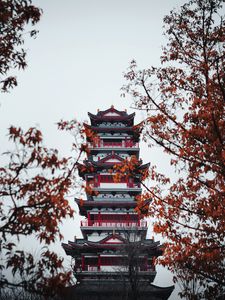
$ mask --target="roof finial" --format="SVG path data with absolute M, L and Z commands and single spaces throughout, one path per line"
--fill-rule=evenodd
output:
M 111 105 L 111 108 L 114 108 L 114 105 Z
M 97 112 L 99 112 L 100 111 L 98 107 Z

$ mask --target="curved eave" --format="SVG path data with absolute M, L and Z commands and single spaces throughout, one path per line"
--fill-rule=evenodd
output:
M 84 161 L 85 166 L 83 164 L 78 164 L 78 168 L 85 168 L 85 167 L 89 168 L 93 171 L 97 171 L 94 169 L 93 170 L 90 168 L 101 167 L 111 167 L 115 165 L 121 164 L 121 163 L 125 160 L 121 159 L 121 162 L 108 162 L 103 160 L 105 160 L 110 158 L 111 157 L 107 157 L 102 159 L 98 161 L 96 161 L 84 160 Z M 150 163 L 145 163 L 147 164 L 143 164 L 139 166 L 138 165 L 138 170 L 144 170 L 149 168 L 150 167 Z
M 133 136 L 134 140 L 139 141 L 141 133 L 143 129 L 144 128 L 140 126 L 140 124 L 136 125 L 135 124 L 132 128 L 133 132 Z
M 89 174 L 89 175 L 96 171 L 95 167 L 91 161 L 84 160 L 83 163 L 85 164 L 77 163 L 78 172 L 79 176 L 83 178 L 84 179 L 85 179 L 85 175 Z
M 123 295 L 124 289 L 124 282 L 123 280 L 117 281 L 113 281 L 108 283 L 104 282 L 92 282 L 94 283 L 88 282 L 83 282 L 76 285 L 75 286 L 67 287 L 66 290 L 68 294 L 73 296 L 76 295 L 80 295 L 84 296 L 90 295 L 90 300 L 92 295 L 96 295 L 96 293 L 99 295 L 105 295 L 103 296 L 109 295 L 109 298 L 112 294 L 116 293 L 120 296 Z M 160 287 L 153 284 L 149 284 L 147 285 L 145 284 L 142 289 L 140 289 L 139 293 L 142 298 L 142 296 L 147 297 L 144 299 L 152 299 L 152 297 L 159 299 L 164 300 L 168 299 L 174 289 L 174 285 L 166 287 Z M 132 291 L 128 289 L 128 292 L 132 293 Z
M 132 134 L 132 135 L 135 140 L 139 140 L 140 132 L 136 129 L 134 129 L 134 126 L 118 127 L 99 127 L 94 124 L 89 125 L 85 123 L 84 122 L 84 127 L 94 132 L 101 133 L 107 132 L 111 132 L 128 133 Z M 129 125 L 131 125 L 130 123 Z
M 135 116 L 135 113 L 129 114 L 128 114 L 125 112 L 118 111 L 114 110 L 120 115 L 116 116 L 106 116 L 105 114 L 111 111 L 109 110 L 105 110 L 107 111 L 99 111 L 97 115 L 91 114 L 93 113 L 88 112 L 88 116 L 90 117 L 90 120 L 97 121 L 112 120 L 110 119 L 116 120 L 120 119 L 125 121 L 126 120 L 133 120 Z
M 135 125 L 132 126 L 134 127 L 132 127 L 134 131 L 141 133 L 143 129 L 143 126 L 144 122 L 143 121 Z
M 117 165 L 121 163 L 123 161 L 116 163 L 118 162 L 105 162 L 97 161 L 99 162 L 94 162 L 92 163 L 94 167 L 95 166 L 97 168 L 111 168 L 115 165 Z
M 87 210 L 94 208 L 119 208 L 117 207 L 124 208 L 135 208 L 137 205 L 136 201 L 128 201 L 124 202 L 120 201 L 87 201 L 89 200 L 82 201 L 79 199 L 75 199 L 75 202 L 78 204 L 80 211 L 81 214 L 85 214 L 86 216 Z
M 105 249 L 110 249 L 113 247 L 116 249 L 120 248 L 120 247 L 125 245 L 124 243 L 114 244 L 116 243 L 111 243 L 103 244 L 100 242 L 95 242 L 86 240 L 82 240 L 82 244 L 81 242 L 79 243 L 71 241 L 68 241 L 68 244 L 62 244 L 63 248 L 72 249 L 90 249 L 94 248 Z M 153 250 L 161 252 L 161 246 L 159 241 L 155 242 L 151 240 L 147 240 L 146 242 L 142 242 L 140 246 L 142 250 Z
M 101 251 L 99 252 L 106 250 L 117 251 L 120 249 L 114 245 L 101 245 L 101 247 L 93 247 L 71 248 L 67 248 L 63 247 L 67 255 L 74 257 L 78 256 L 78 257 L 84 253 L 95 253 L 99 251 Z M 145 253 L 147 252 L 147 254 L 153 257 L 157 257 L 161 255 L 161 253 L 158 253 L 157 249 L 152 249 L 148 251 L 144 251 L 146 250 L 144 248 L 143 251 L 140 252 L 140 255 Z
M 70 297 L 69 299 L 72 299 L 77 296 L 88 297 L 92 298 L 96 294 L 105 299 L 112 299 L 112 295 L 118 295 L 118 300 L 122 294 L 123 296 L 124 290 L 124 282 L 121 278 L 121 273 L 120 278 L 115 280 L 115 279 L 111 280 L 108 284 L 104 281 L 100 281 L 96 282 L 96 281 L 91 282 L 91 281 L 86 282 L 84 281 L 74 286 L 69 287 L 65 288 L 66 292 Z M 150 299 L 155 298 L 153 299 L 167 300 L 170 296 L 174 289 L 174 286 L 164 287 L 160 287 L 153 284 L 147 284 L 149 285 L 144 284 L 143 288 L 139 292 L 140 298 L 146 299 Z M 132 295 L 132 291 L 129 286 L 128 291 L 128 297 Z M 113 299 L 116 299 L 115 296 Z
M 129 132 L 133 133 L 133 128 L 131 127 L 102 127 L 90 126 L 86 124 L 86 126 L 84 123 L 85 127 L 86 127 L 90 129 L 95 132 Z
M 64 250 L 67 255 L 71 255 L 72 256 L 74 252 L 74 251 L 71 245 L 64 243 L 61 244 Z
M 62 243 L 62 247 L 63 247 L 67 255 L 71 255 L 72 256 L 76 255 L 80 255 L 86 251 L 96 253 L 99 249 L 99 251 L 110 250 L 118 251 L 122 247 L 124 247 L 124 243 L 120 244 L 110 243 L 106 244 L 102 244 L 98 242 L 93 242 L 85 240 L 83 240 L 83 243 L 80 243 L 69 241 L 68 240 L 68 244 Z M 151 244 L 144 244 L 144 242 L 141 246 L 141 253 L 147 252 L 149 255 L 154 256 L 158 256 L 162 255 L 162 251 L 160 247 L 159 242 L 151 242 Z
M 143 164 L 138 167 L 139 170 L 142 170 L 149 169 L 150 165 L 150 163 L 145 163 L 147 164 Z
M 128 206 L 135 207 L 137 205 L 136 201 L 109 201 L 111 200 L 103 201 L 96 200 L 90 201 L 88 200 L 82 201 L 82 205 L 80 202 L 80 199 L 75 198 L 75 200 L 78 205 L 90 207 L 99 207 L 103 206 L 103 207 L 107 206 L 108 207 L 113 206 L 117 207 L 118 206 Z

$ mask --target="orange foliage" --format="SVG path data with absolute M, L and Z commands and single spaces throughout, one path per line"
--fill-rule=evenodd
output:
M 225 97 L 224 65 L 225 53 L 225 19 L 223 15 L 218 23 L 218 15 L 224 5 L 223 0 L 203 1 L 194 0 L 182 6 L 179 12 L 173 11 L 164 19 L 166 31 L 169 40 L 161 58 L 162 66 L 158 68 L 153 67 L 143 70 L 138 70 L 134 60 L 125 76 L 129 83 L 123 90 L 133 95 L 135 108 L 146 110 L 146 120 L 142 124 L 142 137 L 151 146 L 158 145 L 171 157 L 171 165 L 176 173 L 175 181 L 170 183 L 169 178 L 157 173 L 156 169 L 151 167 L 148 174 L 153 186 L 146 186 L 147 191 L 151 194 L 152 201 L 148 210 L 144 211 L 143 215 L 151 215 L 158 219 L 155 223 L 154 228 L 155 232 L 163 234 L 167 239 L 164 255 L 160 260 L 162 264 L 167 265 L 173 272 L 177 273 L 176 280 L 181 280 L 184 284 L 183 296 L 193 299 L 193 297 L 212 299 L 221 294 L 225 281 L 224 257 L 225 220 L 224 216 L 225 198 L 225 159 L 224 155 L 225 135 L 225 113 L 224 109 Z M 189 284 L 193 279 L 201 288 L 198 292 L 191 289 Z M 135 172 L 135 162 L 134 169 L 126 166 L 125 172 Z M 144 204 L 139 200 L 138 209 Z M 159 96 L 155 98 L 156 90 Z
M 54 253 L 46 250 L 45 246 L 41 251 L 41 257 L 36 261 L 32 254 L 19 249 L 18 242 L 21 236 L 27 236 L 34 235 L 42 244 L 47 245 L 63 238 L 59 226 L 62 221 L 68 217 L 73 217 L 74 212 L 69 203 L 67 196 L 72 188 L 76 188 L 76 170 L 78 165 L 78 161 L 82 153 L 87 149 L 78 145 L 76 149 L 80 148 L 77 160 L 65 157 L 61 158 L 56 149 L 49 149 L 43 146 L 42 141 L 42 133 L 35 128 L 30 128 L 25 132 L 20 128 L 12 127 L 9 128 L 9 138 L 15 145 L 15 151 L 5 153 L 7 156 L 8 162 L 6 166 L 0 168 L 0 233 L 1 237 L 0 250 L 4 255 L 4 261 L 1 262 L 0 267 L 2 274 L 0 281 L 0 286 L 22 286 L 31 291 L 53 295 L 58 289 L 66 285 L 70 282 L 72 273 L 63 269 L 63 260 Z M 78 132 L 81 125 L 74 120 L 72 126 L 69 122 L 59 125 L 60 129 L 73 130 Z M 7 268 L 11 268 L 13 276 L 19 280 L 11 282 L 4 277 L 4 272 Z M 11 239 L 18 241 L 13 243 Z M 82 142 L 82 138 L 78 139 Z

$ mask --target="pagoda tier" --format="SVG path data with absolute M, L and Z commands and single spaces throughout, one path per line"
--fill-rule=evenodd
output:
M 142 190 L 141 185 L 142 179 L 150 164 L 143 164 L 139 157 L 139 126 L 134 126 L 134 114 L 129 114 L 125 111 L 118 111 L 113 107 L 104 111 L 100 111 L 95 115 L 89 113 L 91 125 L 85 125 L 86 129 L 93 131 L 96 135 L 95 141 L 87 139 L 90 149 L 87 159 L 77 165 L 80 177 L 85 180 L 87 188 L 87 200 L 75 199 L 79 207 L 81 215 L 85 217 L 80 226 L 83 238 L 74 240 L 62 245 L 67 255 L 71 256 L 75 260 L 74 267 L 74 273 L 78 284 L 75 290 L 77 299 L 88 299 L 83 296 L 89 294 L 89 284 L 93 284 L 93 288 L 102 285 L 96 292 L 100 298 L 95 299 L 104 299 L 105 287 L 117 284 L 121 289 L 121 296 L 125 290 L 130 293 L 133 288 L 131 284 L 133 280 L 130 270 L 135 268 L 135 278 L 142 286 L 146 286 L 147 293 L 141 299 L 167 299 L 172 291 L 171 287 L 165 290 L 149 284 L 154 280 L 156 273 L 153 259 L 162 254 L 160 243 L 146 237 L 148 228 L 146 220 L 140 218 L 135 209 L 137 196 L 141 195 Z M 131 159 L 135 159 L 136 167 L 132 174 L 116 176 L 114 167 L 127 162 Z M 122 291 L 121 280 L 125 283 Z
M 126 133 L 126 132 L 130 134 L 131 135 L 135 134 L 134 133 L 133 127 L 128 127 L 124 124 L 118 122 L 114 124 L 113 124 L 110 126 L 108 126 L 108 123 L 106 123 L 103 125 L 99 126 L 95 126 L 89 125 L 85 123 L 84 124 L 85 127 L 92 130 L 92 131 L 102 133 L 121 133 Z
M 111 183 L 115 182 L 113 174 L 112 175 L 113 168 L 115 164 L 119 164 L 123 162 L 125 158 L 126 159 L 129 160 L 129 156 L 122 159 L 119 155 L 112 154 L 114 155 L 108 155 L 103 158 L 95 157 L 91 157 L 87 160 L 86 161 L 85 159 L 83 164 L 78 163 L 77 166 L 78 166 L 79 176 L 86 180 L 88 180 L 88 179 L 87 175 L 95 177 L 98 177 L 98 181 L 104 183 Z M 141 173 L 148 169 L 150 164 L 149 163 L 147 164 L 143 164 L 139 166 L 136 168 L 134 173 L 130 179 L 136 178 L 140 181 Z M 104 173 L 101 177 L 100 173 Z M 97 158 L 98 159 L 97 161 L 93 160 Z M 139 160 L 140 164 L 143 161 Z M 127 176 L 123 178 L 128 178 L 128 176 Z
M 112 107 L 104 111 L 98 111 L 98 113 L 96 115 L 89 113 L 88 114 L 90 118 L 91 124 L 93 126 L 99 125 L 100 123 L 103 127 L 105 125 L 104 122 L 108 122 L 113 125 L 115 125 L 116 122 L 122 122 L 122 124 L 126 124 L 128 126 L 133 126 L 135 113 L 128 115 L 126 111 L 120 111 L 116 110 L 112 105 Z
M 128 277 L 128 271 L 126 251 L 127 242 L 125 238 L 118 234 L 112 234 L 98 242 L 93 242 L 83 239 L 78 239 L 74 242 L 70 242 L 64 245 L 64 248 L 67 254 L 73 257 L 78 257 L 74 270 L 77 278 L 82 279 L 85 277 L 88 278 L 109 276 L 109 272 L 114 278 L 118 277 L 118 273 L 123 274 L 124 278 Z M 142 279 L 152 282 L 156 274 L 152 258 L 154 256 L 162 255 L 162 251 L 160 248 L 159 243 L 152 240 L 148 240 L 142 243 L 141 251 L 139 251 L 138 260 L 138 268 Z M 140 247 L 139 242 L 133 242 L 133 246 Z M 83 255 L 81 254 L 89 252 L 88 256 Z
M 114 250 L 116 254 L 117 252 L 117 256 L 121 256 L 119 252 L 123 252 L 125 247 L 127 244 L 127 240 L 119 234 L 113 233 L 104 238 L 97 242 L 92 241 L 84 239 L 78 239 L 76 238 L 74 242 L 70 241 L 66 244 L 63 244 L 64 250 L 65 248 L 66 253 L 72 256 L 76 256 L 78 254 L 82 254 L 83 251 L 88 251 L 91 253 L 95 253 L 97 249 L 97 251 L 103 251 L 103 253 L 107 253 L 107 249 L 109 254 L 110 252 L 111 254 Z M 158 256 L 162 254 L 162 250 L 160 244 L 152 239 L 148 239 L 141 243 L 140 253 L 148 255 Z M 138 242 L 134 241 L 133 244 L 139 246 L 140 244 L 138 240 Z M 150 266 L 154 269 L 153 265 Z
M 110 209 L 114 210 L 118 208 L 118 204 L 122 209 L 126 209 L 127 210 L 135 208 L 137 204 L 136 203 L 133 198 L 129 198 L 126 200 L 127 199 L 115 198 L 116 197 L 105 199 L 107 198 L 102 197 L 92 197 L 92 199 L 91 201 L 87 200 L 84 201 L 80 199 L 75 199 L 76 203 L 79 205 L 80 209 L 80 214 L 87 217 L 87 212 L 92 209 L 94 208 L 99 209 L 103 208 Z
M 122 194 L 118 194 L 110 198 L 106 198 L 102 196 L 105 194 L 100 194 L 96 197 L 92 197 L 92 199 L 91 200 L 87 200 L 75 199 L 76 202 L 79 206 L 80 210 L 80 214 L 86 217 L 88 217 L 88 212 L 89 212 L 94 209 L 100 212 L 102 208 L 110 210 L 113 212 L 117 210 L 119 208 L 123 211 L 125 210 L 126 213 L 129 213 L 131 210 L 133 213 L 133 209 L 136 207 L 136 203 L 135 199 L 128 196 L 128 198 L 124 198 Z M 147 200 L 146 203 L 147 205 Z

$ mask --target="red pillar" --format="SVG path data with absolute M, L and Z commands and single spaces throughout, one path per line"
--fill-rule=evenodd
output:
M 127 213 L 126 216 L 126 222 L 127 224 L 125 225 L 129 226 L 129 213 Z
M 101 223 L 101 215 L 99 211 L 98 213 L 98 224 L 100 227 Z
M 82 256 L 82 271 L 86 270 L 85 269 L 85 259 L 83 255 Z

